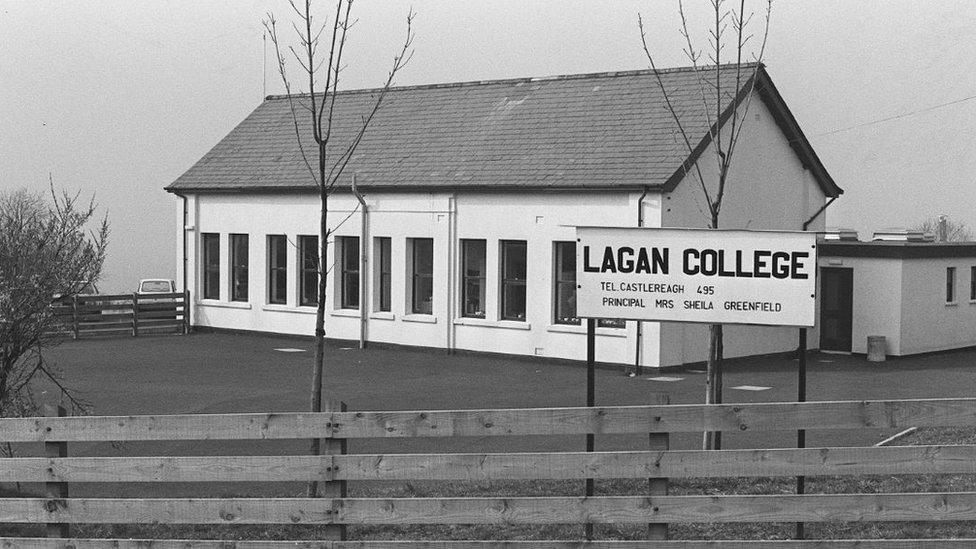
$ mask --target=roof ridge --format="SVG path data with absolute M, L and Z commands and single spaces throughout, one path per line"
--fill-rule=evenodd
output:
M 670 74 L 697 70 L 702 71 L 714 69 L 716 65 L 672 67 L 663 69 L 641 69 L 622 71 L 610 71 L 590 73 L 581 73 L 545 76 L 541 77 L 523 77 L 423 84 L 403 86 L 391 86 L 389 90 L 403 91 L 410 90 L 440 89 L 468 87 L 497 84 L 510 84 L 567 80 L 586 79 L 611 78 L 625 76 L 636 76 L 657 74 Z M 367 93 L 375 93 L 383 90 L 382 87 L 339 90 L 337 94 L 341 95 Z M 295 94 L 274 94 L 266 96 L 264 100 L 279 100 L 283 99 L 308 97 L 309 93 L 299 93 Z M 735 67 L 735 63 L 718 64 L 719 68 Z M 741 66 L 752 67 L 756 66 L 757 62 L 744 62 Z M 761 63 L 757 63 L 761 68 L 766 66 Z

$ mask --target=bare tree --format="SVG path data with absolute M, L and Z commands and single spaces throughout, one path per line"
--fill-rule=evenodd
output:
M 325 299 L 327 280 L 325 264 L 331 231 L 328 222 L 329 197 L 336 189 L 345 170 L 394 81 L 395 76 L 409 61 L 412 55 L 414 11 L 410 10 L 406 18 L 406 35 L 401 48 L 395 56 L 383 86 L 375 93 L 371 109 L 360 115 L 358 132 L 346 142 L 334 144 L 332 132 L 340 79 L 344 65 L 343 55 L 348 33 L 357 22 L 350 18 L 354 0 L 335 0 L 335 10 L 331 21 L 326 17 L 319 23 L 319 16 L 313 13 L 312 0 L 288 0 L 295 17 L 292 27 L 297 37 L 297 46 L 285 46 L 278 32 L 278 22 L 270 12 L 262 23 L 274 47 L 278 70 L 288 98 L 299 148 L 312 183 L 317 187 L 320 200 L 319 249 L 319 273 L 317 309 L 315 320 L 315 351 L 311 386 L 310 409 L 314 412 L 321 412 L 324 379 Z M 299 64 L 307 89 L 300 91 L 293 86 L 286 69 L 288 62 L 286 51 Z M 311 136 L 303 134 L 300 116 L 306 116 L 311 126 Z M 315 498 L 318 494 L 318 483 L 310 482 L 307 495 Z M 320 439 L 312 439 L 311 454 L 320 454 Z M 311 138 L 312 155 L 307 154 L 305 142 Z M 324 57 L 320 55 L 320 46 L 329 48 Z
M 50 203 L 39 195 L 20 190 L 0 194 L 0 416 L 30 415 L 37 411 L 31 388 L 33 380 L 40 378 L 54 384 L 70 404 L 77 409 L 85 406 L 63 384 L 56 370 L 44 360 L 44 350 L 60 341 L 56 333 L 63 327 L 53 307 L 56 300 L 69 299 L 77 295 L 86 284 L 98 280 L 103 265 L 108 235 L 108 221 L 104 218 L 94 230 L 89 232 L 87 227 L 93 220 L 96 208 L 94 202 L 79 204 L 77 195 L 56 194 L 52 186 Z
M 715 175 L 709 179 L 704 175 L 701 164 L 710 160 L 698 156 L 692 166 L 685 166 L 685 177 L 691 177 L 697 182 L 707 206 L 706 219 L 709 229 L 721 228 L 721 211 L 728 187 L 728 178 L 762 63 L 768 37 L 772 0 L 765 0 L 765 16 L 757 49 L 751 49 L 749 44 L 755 37 L 747 31 L 755 13 L 746 13 L 746 1 L 742 0 L 727 9 L 728 0 L 709 0 L 714 17 L 708 32 L 708 47 L 704 50 L 696 49 L 689 27 L 683 0 L 678 1 L 681 24 L 679 31 L 685 43 L 683 51 L 693 68 L 700 97 L 700 110 L 691 114 L 678 111 L 648 45 L 643 18 L 637 15 L 643 48 L 665 101 L 665 106 L 677 128 L 678 140 L 690 156 L 704 135 L 690 134 L 688 117 L 704 117 L 708 125 L 708 136 L 713 155 Z M 723 328 L 721 324 L 712 324 L 709 331 L 709 350 L 707 362 L 705 403 L 722 403 Z M 703 436 L 703 449 L 721 448 L 721 433 L 706 432 Z M 723 74 L 734 72 L 734 83 L 730 83 Z
M 973 235 L 968 226 L 964 223 L 951 220 L 945 215 L 929 218 L 914 226 L 912 230 L 934 235 L 936 242 L 950 242 L 973 241 Z

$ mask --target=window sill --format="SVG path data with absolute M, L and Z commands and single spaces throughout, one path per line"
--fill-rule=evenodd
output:
M 568 333 L 585 335 L 587 331 L 585 326 L 581 325 L 560 324 L 548 325 L 546 331 L 556 333 Z M 598 327 L 595 332 L 597 336 L 618 337 L 624 338 L 627 337 L 627 330 L 623 328 L 614 328 Z
M 382 311 L 375 311 L 369 314 L 369 318 L 376 320 L 384 320 L 391 321 L 395 320 L 395 316 L 392 312 Z
M 360 311 L 357 309 L 336 309 L 329 312 L 330 316 L 337 317 L 351 317 L 360 318 Z
M 531 324 L 522 321 L 498 320 L 499 321 L 476 318 L 461 317 L 454 320 L 455 325 L 477 326 L 482 327 L 508 329 L 527 330 L 531 330 Z
M 956 307 L 960 304 L 957 302 L 947 302 L 946 304 L 945 302 L 945 307 Z
M 976 305 L 976 300 L 970 300 L 969 303 L 971 305 Z
M 262 310 L 270 312 L 283 312 L 315 315 L 317 311 L 315 307 L 298 307 L 276 304 L 265 304 L 262 308 Z
M 221 308 L 242 309 L 251 309 L 252 307 L 250 303 L 244 302 L 227 302 L 205 299 L 196 301 L 197 306 Z
M 407 314 L 400 319 L 405 322 L 411 322 L 424 323 L 435 324 L 437 321 L 437 317 L 432 315 L 420 314 Z

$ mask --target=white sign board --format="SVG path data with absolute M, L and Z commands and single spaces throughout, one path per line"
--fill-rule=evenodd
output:
M 724 230 L 577 227 L 577 313 L 579 317 L 687 322 L 812 327 L 815 319 L 816 255 L 815 233 Z

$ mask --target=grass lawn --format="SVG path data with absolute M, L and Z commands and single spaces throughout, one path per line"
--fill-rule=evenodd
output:
M 349 497 L 468 497 L 580 495 L 583 481 L 571 481 L 532 481 L 478 482 L 349 483 Z M 581 539 L 582 525 L 455 525 L 437 526 L 370 525 L 349 527 L 349 538 L 353 540 L 389 539 L 436 539 L 451 540 L 474 539 Z M 72 529 L 72 535 L 82 537 L 163 538 L 240 539 L 316 539 L 320 529 L 314 526 L 238 526 L 82 525 Z M 891 475 L 858 477 L 807 477 L 807 493 L 871 493 L 976 491 L 976 475 Z M 810 523 L 806 525 L 807 539 L 934 538 L 973 537 L 974 524 L 969 522 L 892 523 L 842 522 L 838 523 Z M 729 494 L 789 494 L 795 491 L 795 478 L 687 479 L 672 482 L 670 493 L 674 495 Z M 759 523 L 723 524 L 674 524 L 670 528 L 671 539 L 790 539 L 794 532 L 794 524 Z M 926 428 L 917 431 L 898 443 L 904 445 L 976 444 L 976 428 Z M 596 495 L 642 495 L 646 493 L 646 480 L 611 480 L 596 482 Z M 639 540 L 645 536 L 645 525 L 595 525 L 596 539 Z M 10 526 L 3 530 L 5 535 L 45 535 L 39 526 Z M 283 497 L 304 497 L 303 487 L 293 486 L 264 494 Z

